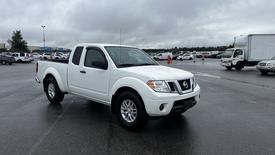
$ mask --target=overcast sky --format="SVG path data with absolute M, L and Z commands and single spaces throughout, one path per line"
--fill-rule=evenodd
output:
M 119 43 L 120 29 L 122 33 L 122 44 L 133 45 L 143 48 L 160 48 L 181 47 L 223 45 L 231 44 L 235 35 L 254 33 L 275 33 L 275 0 L 173 0 L 42 0 L 0 0 L 0 42 L 5 42 L 10 37 L 13 30 L 21 30 L 25 40 L 27 40 L 29 45 L 42 45 L 42 30 L 41 25 L 46 25 L 46 46 L 60 46 L 69 48 L 79 42 L 106 43 Z

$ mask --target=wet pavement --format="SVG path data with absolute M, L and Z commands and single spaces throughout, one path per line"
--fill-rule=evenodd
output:
M 202 90 L 200 103 L 179 117 L 163 118 L 149 121 L 148 125 L 139 132 L 131 132 L 126 130 L 119 125 L 115 116 L 111 115 L 109 107 L 72 95 L 66 95 L 61 105 L 50 105 L 40 86 L 34 82 L 35 64 L 15 64 L 11 66 L 0 66 L 0 154 L 7 155 L 40 154 L 68 154 L 164 154 L 275 154 L 275 75 L 261 76 L 252 66 L 240 72 L 234 71 L 227 71 L 220 66 L 218 60 L 208 59 L 204 62 L 180 61 L 174 62 L 169 66 L 188 70 L 193 72 Z

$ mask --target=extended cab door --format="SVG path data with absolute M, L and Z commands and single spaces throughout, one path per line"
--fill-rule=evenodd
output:
M 232 62 L 233 65 L 235 65 L 240 61 L 244 61 L 244 53 L 242 49 L 236 49 L 234 52 Z
M 72 87 L 71 91 L 72 90 L 73 92 L 82 96 L 85 96 L 97 101 L 108 102 L 108 95 L 110 72 L 108 64 L 108 62 L 104 53 L 100 48 L 94 47 L 89 47 L 85 49 L 84 49 L 82 54 L 81 52 L 81 60 L 77 69 L 72 67 L 69 67 L 69 74 L 68 76 L 70 84 Z M 69 77 L 71 76 L 75 77 L 73 78 Z

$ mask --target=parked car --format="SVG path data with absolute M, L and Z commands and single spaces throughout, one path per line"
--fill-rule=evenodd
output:
M 32 61 L 28 54 L 28 53 L 27 53 L 16 52 L 11 54 L 15 59 L 15 61 L 19 63 L 28 62 L 28 63 Z
M 0 54 L 0 63 L 3 65 L 7 65 L 5 64 L 13 65 L 11 64 L 15 62 L 15 58 L 9 55 Z
M 167 53 L 160 53 L 154 56 L 153 59 L 158 60 L 167 60 L 170 55 L 171 59 L 173 58 L 173 54 L 169 52 L 165 52 Z
M 37 53 L 32 53 L 33 58 L 35 59 L 39 59 L 43 56 L 41 54 Z
M 54 52 L 53 54 L 52 52 L 51 58 L 54 59 L 67 59 L 67 58 L 63 53 L 59 52 Z
M 269 60 L 261 61 L 260 61 L 256 67 L 263 75 L 267 75 L 269 71 L 270 72 L 274 72 L 275 74 L 275 56 Z
M 142 127 L 146 124 L 149 116 L 154 117 L 166 116 L 170 114 L 180 114 L 192 107 L 200 100 L 200 87 L 196 82 L 192 73 L 180 69 L 172 68 L 160 65 L 152 59 L 143 51 L 135 47 L 117 45 L 95 44 L 89 44 L 85 43 L 76 45 L 71 54 L 68 63 L 64 63 L 48 61 L 38 61 L 36 65 L 36 81 L 43 84 L 43 89 L 49 101 L 53 104 L 60 103 L 63 99 L 65 94 L 70 93 L 78 95 L 97 102 L 105 104 L 110 106 L 112 113 L 116 114 L 119 121 L 124 128 L 136 130 Z
M 51 54 L 52 53 L 43 53 L 40 59 L 52 59 Z
M 191 54 L 185 54 L 181 56 L 178 56 L 177 59 L 179 60 L 193 60 L 194 58 L 195 57 Z

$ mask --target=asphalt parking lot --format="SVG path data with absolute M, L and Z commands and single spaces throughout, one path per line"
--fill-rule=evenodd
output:
M 201 102 L 180 117 L 164 118 L 153 120 L 140 132 L 131 132 L 124 129 L 118 124 L 115 116 L 111 115 L 109 107 L 68 94 L 60 105 L 50 105 L 40 86 L 34 82 L 35 70 L 35 64 L 16 64 L 9 66 L 0 65 L 0 154 L 6 155 L 39 154 L 68 154 L 165 154 L 255 154 L 275 154 L 275 73 L 268 76 L 261 76 L 254 67 L 246 68 L 242 71 L 227 71 L 219 65 L 219 60 L 208 59 L 203 62 L 199 61 L 195 63 L 191 61 L 175 61 L 169 66 L 187 70 L 195 74 L 197 81 L 201 87 Z

